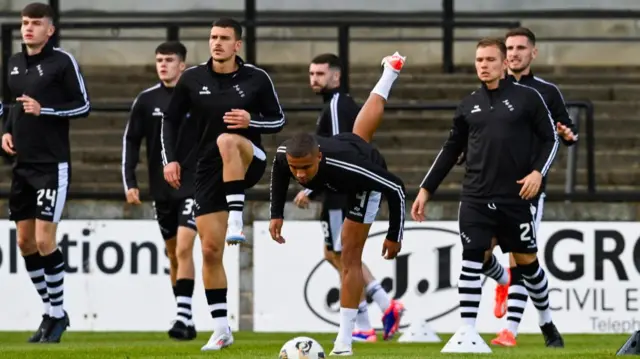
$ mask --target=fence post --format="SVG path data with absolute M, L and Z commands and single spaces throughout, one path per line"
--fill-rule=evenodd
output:
M 168 25 L 166 29 L 167 32 L 166 37 L 167 41 L 179 41 L 180 35 L 180 29 L 178 25 L 172 24 L 173 25 Z
M 54 46 L 58 47 L 60 44 L 60 36 L 61 28 L 59 27 L 60 11 L 60 1 L 58 0 L 49 0 L 49 4 L 50 6 L 53 10 L 54 18 L 52 19 L 56 30 L 52 37 L 50 41 L 52 41 Z
M 453 55 L 454 29 L 454 0 L 443 0 L 442 7 L 442 39 L 443 52 L 442 56 L 443 70 L 444 73 L 454 73 L 455 71 Z
M 9 94 L 8 81 L 9 65 L 8 63 L 13 51 L 12 40 L 13 28 L 8 24 L 3 24 L 1 27 L 1 34 L 2 48 L 1 52 L 2 60 L 2 86 L 3 102 L 6 104 L 10 102 Z
M 338 55 L 340 58 L 342 65 L 341 82 L 342 90 L 348 93 L 350 88 L 350 30 L 349 26 L 345 23 L 338 26 Z
M 246 31 L 245 40 L 245 57 L 247 62 L 252 64 L 256 64 L 257 60 L 257 47 L 256 30 L 257 26 L 256 21 L 256 0 L 245 0 L 245 27 Z
M 569 194 L 573 194 L 575 191 L 577 169 L 578 155 L 578 144 L 574 144 L 568 148 L 568 153 L 566 166 L 565 189 L 565 193 Z M 579 107 L 569 107 L 569 115 L 576 129 L 576 133 L 579 133 L 579 129 L 581 124 L 581 112 Z
M 586 136 L 587 158 L 587 181 L 588 193 L 592 194 L 596 194 L 595 159 L 595 150 L 594 117 L 594 112 L 593 105 L 590 101 L 586 105 Z

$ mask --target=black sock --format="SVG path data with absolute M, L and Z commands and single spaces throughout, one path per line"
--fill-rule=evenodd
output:
M 177 298 L 178 294 L 177 293 L 177 284 L 173 286 L 172 285 L 173 295 L 174 293 L 174 298 Z
M 538 310 L 539 318 L 539 325 L 541 326 L 552 321 L 549 303 L 548 287 L 548 283 L 545 271 L 541 268 L 537 259 L 533 263 L 526 265 L 518 265 L 522 275 L 524 284 L 535 308 Z
M 51 308 L 50 313 L 51 317 L 60 318 L 64 317 L 63 303 L 64 293 L 64 258 L 60 250 L 57 248 L 50 254 L 43 257 L 45 269 L 44 269 L 47 286 L 48 295 L 50 299 Z
M 178 279 L 176 282 L 175 291 L 177 306 L 177 315 L 176 320 L 183 322 L 187 326 L 193 326 L 192 317 L 192 299 L 194 288 L 194 279 Z
M 460 304 L 460 313 L 463 324 L 475 327 L 478 312 L 482 293 L 482 283 L 481 276 L 482 272 L 484 255 L 483 251 L 463 251 L 462 268 L 459 277 L 458 289 Z
M 47 286 L 45 278 L 44 263 L 43 257 L 37 252 L 36 253 L 29 255 L 23 257 L 25 262 L 25 266 L 27 270 L 32 282 L 40 296 L 44 305 L 44 314 L 49 315 L 50 309 L 50 301 L 47 289 Z
M 245 196 L 245 187 L 244 180 L 236 180 L 234 181 L 224 182 L 224 188 L 228 207 L 229 215 L 229 222 L 238 222 L 242 223 L 242 215 L 244 206 Z
M 494 255 L 492 255 L 488 262 L 484 263 L 483 268 L 483 273 L 488 277 L 492 278 L 497 282 L 502 285 L 507 285 L 509 278 L 507 273 Z
M 220 289 L 205 289 L 205 293 L 210 312 L 212 317 L 214 321 L 214 331 L 222 330 L 227 331 L 229 327 L 228 325 L 227 312 L 227 288 Z

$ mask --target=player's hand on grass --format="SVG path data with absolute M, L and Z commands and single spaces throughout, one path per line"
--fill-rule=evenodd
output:
M 392 241 L 388 239 L 385 239 L 382 250 L 382 256 L 386 259 L 394 259 L 400 251 L 401 249 L 401 243 L 399 242 Z
M 298 193 L 294 199 L 294 204 L 300 208 L 307 209 L 310 201 L 308 196 L 304 190 L 303 190 Z
M 421 222 L 425 220 L 426 204 L 429 199 L 429 194 L 427 190 L 423 188 L 421 188 L 414 202 L 413 203 L 411 212 L 412 218 L 416 221 Z
M 13 141 L 11 133 L 7 133 L 2 136 L 2 148 L 7 154 L 11 155 L 15 155 L 16 153 L 14 149 Z
M 535 170 L 521 180 L 517 181 L 518 184 L 522 184 L 522 188 L 519 194 L 522 199 L 529 200 L 533 198 L 537 195 L 541 185 L 542 181 L 542 174 Z
M 174 161 L 167 164 L 164 168 L 164 176 L 165 180 L 169 183 L 169 185 L 175 189 L 178 189 L 180 186 L 180 167 L 179 163 Z
M 271 219 L 269 226 L 269 231 L 271 236 L 273 240 L 281 244 L 285 243 L 285 239 L 281 236 L 281 231 L 283 224 L 283 219 Z
M 131 188 L 127 190 L 126 197 L 127 203 L 136 205 L 140 205 L 141 203 L 140 199 L 139 198 L 139 189 L 137 188 Z

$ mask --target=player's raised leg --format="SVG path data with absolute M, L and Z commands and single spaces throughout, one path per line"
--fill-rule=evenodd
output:
M 239 135 L 226 133 L 220 135 L 217 140 L 218 145 L 223 163 L 223 183 L 229 214 L 227 231 L 226 232 L 226 241 L 232 244 L 240 243 L 245 241 L 245 237 L 243 231 L 243 212 L 245 197 L 245 175 L 254 157 L 254 145 L 247 139 Z
M 367 100 L 357 115 L 353 128 L 353 133 L 359 136 L 367 142 L 371 141 L 382 120 L 385 105 L 394 82 L 397 78 L 405 62 L 406 58 L 401 56 L 396 52 L 395 54 L 384 58 L 382 62 L 383 68 L 383 72 L 379 80 L 371 92 Z

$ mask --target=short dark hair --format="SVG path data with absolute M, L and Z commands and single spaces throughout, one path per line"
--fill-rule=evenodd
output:
M 233 28 L 236 38 L 236 40 L 240 40 L 242 37 L 243 32 L 241 24 L 237 21 L 231 18 L 221 18 L 213 22 L 212 26 L 214 27 L 229 28 Z
M 170 55 L 177 55 L 181 60 L 185 62 L 187 54 L 187 50 L 185 46 L 181 42 L 177 41 L 168 41 L 160 44 L 155 50 L 155 54 Z
M 298 133 L 288 140 L 286 146 L 286 154 L 294 158 L 299 158 L 304 157 L 315 152 L 318 148 L 318 144 L 316 138 L 312 134 L 306 133 Z
M 505 57 L 506 59 L 506 53 L 507 51 L 506 46 L 504 40 L 503 40 L 499 38 L 484 38 L 480 40 L 479 40 L 477 44 L 476 48 L 493 46 L 497 47 L 500 51 L 504 59 Z
M 54 12 L 51 6 L 47 4 L 36 2 L 29 4 L 25 6 L 21 12 L 21 17 L 27 17 L 36 19 L 47 18 L 51 20 L 54 18 Z
M 510 37 L 519 36 L 523 36 L 527 37 L 530 43 L 535 46 L 536 42 L 536 38 L 534 33 L 528 28 L 524 27 L 519 27 L 510 30 L 506 33 L 505 37 L 505 41 Z
M 328 64 L 329 67 L 336 70 L 340 70 L 342 69 L 342 65 L 340 59 L 337 55 L 330 53 L 325 53 L 316 56 L 312 59 L 311 63 L 314 64 Z

